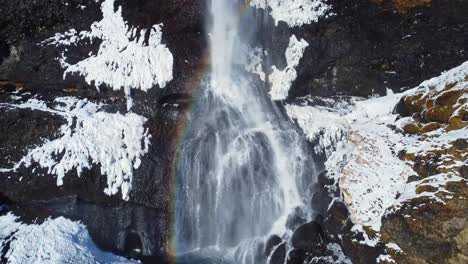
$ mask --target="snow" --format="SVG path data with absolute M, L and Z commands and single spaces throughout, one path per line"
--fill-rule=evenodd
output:
M 320 263 L 341 264 L 352 264 L 351 260 L 344 254 L 340 245 L 336 243 L 331 243 L 327 244 L 327 250 L 331 252 L 334 256 L 326 256 L 314 257 L 310 259 L 309 263 Z
M 0 241 L 1 241 L 7 238 L 17 230 L 21 224 L 17 222 L 16 221 L 17 217 L 10 213 L 8 213 L 8 214 L 0 216 Z M 0 252 L 2 251 L 1 248 L 4 244 L 0 244 Z
M 396 122 L 397 116 L 392 113 L 393 109 L 403 96 L 418 94 L 431 94 L 434 90 L 441 91 L 450 83 L 459 83 L 451 89 L 462 89 L 466 87 L 468 71 L 468 61 L 461 65 L 423 83 L 418 87 L 399 94 L 394 94 L 389 90 L 386 96 L 364 100 L 357 98 L 351 101 L 349 106 L 339 106 L 352 110 L 340 111 L 321 106 L 293 105 L 286 106 L 288 115 L 297 122 L 300 127 L 311 141 L 319 140 L 321 147 L 334 147 L 326 162 L 327 175 L 338 183 L 345 203 L 350 211 L 350 217 L 355 225 L 353 230 L 362 232 L 365 226 L 379 232 L 382 216 L 395 210 L 404 202 L 419 197 L 429 197 L 443 204 L 443 200 L 436 193 L 451 194 L 443 187 L 449 182 L 458 182 L 467 180 L 452 172 L 443 173 L 430 176 L 418 181 L 407 182 L 408 177 L 417 173 L 413 171 L 411 162 L 400 160 L 396 155 L 402 150 L 412 153 L 424 153 L 428 151 L 446 148 L 456 139 L 465 138 L 468 133 L 467 128 L 447 132 L 443 129 L 433 131 L 427 138 L 423 139 L 415 135 L 406 136 L 394 128 L 402 125 L 409 120 L 401 119 Z M 371 238 L 363 231 L 365 239 L 359 242 L 373 246 L 380 240 L 379 234 Z M 435 192 L 416 193 L 416 187 L 427 185 L 437 188 Z M 460 162 L 455 162 L 452 166 L 460 166 Z M 443 156 L 443 160 L 451 158 Z M 344 135 L 340 141 L 340 135 Z M 387 257 L 381 256 L 382 260 Z
M 439 76 L 430 79 L 421 83 L 418 87 L 418 91 L 429 91 L 433 89 L 437 91 L 443 90 L 447 84 L 458 82 L 456 83 L 462 83 L 467 81 L 466 77 L 468 74 L 468 61 L 450 70 L 444 72 Z
M 327 249 L 333 252 L 334 256 L 338 257 L 337 258 L 333 263 L 351 264 L 351 262 L 349 258 L 345 256 L 342 249 L 340 245 L 336 243 L 330 243 L 327 245 Z
M 397 196 L 404 188 L 408 177 L 415 174 L 409 165 L 402 161 L 396 156 L 395 151 L 392 147 L 398 140 L 398 135 L 390 129 L 386 130 L 382 127 L 365 124 L 361 126 L 356 124 L 355 128 L 359 128 L 359 130 L 354 130 L 355 136 L 361 138 L 355 143 L 355 148 L 348 158 L 348 162 L 341 170 L 341 174 L 339 180 L 339 186 L 342 191 L 345 202 L 350 210 L 353 223 L 370 227 L 377 231 L 380 230 L 381 218 L 387 208 L 391 206 L 395 203 Z
M 305 50 L 309 45 L 304 39 L 298 40 L 294 34 L 290 38 L 289 44 L 285 54 L 286 58 L 287 64 L 286 68 L 282 70 L 283 71 L 278 70 L 276 66 L 272 66 L 272 72 L 269 76 L 269 78 L 271 85 L 270 95 L 273 100 L 282 100 L 287 98 L 290 88 L 293 82 L 297 77 L 297 73 L 295 69 L 298 65 L 303 56 Z
M 43 42 L 49 45 L 63 46 L 82 45 L 84 40 L 93 41 L 97 39 L 103 40 L 96 55 L 91 54 L 86 58 L 74 64 L 68 64 L 65 52 L 60 59 L 61 65 L 65 69 L 64 78 L 69 74 L 77 73 L 85 77 L 86 82 L 91 85 L 93 83 L 98 89 L 103 83 L 117 90 L 124 89 L 126 96 L 130 97 L 131 88 L 146 91 L 156 85 L 162 88 L 173 79 L 173 57 L 166 45 L 162 44 L 162 24 L 155 25 L 149 29 L 150 31 L 148 43 L 144 43 L 144 37 L 132 39 L 136 36 L 136 28 L 130 28 L 122 17 L 122 10 L 121 6 L 114 10 L 114 0 L 105 0 L 101 7 L 103 19 L 92 24 L 90 31 L 77 32 L 75 28 L 63 33 L 58 33 L 53 37 Z M 147 30 L 141 30 L 141 36 L 145 36 Z
M 393 250 L 397 252 L 403 252 L 402 250 L 397 244 L 393 243 L 388 243 L 387 242 L 386 247 Z
M 57 186 L 63 185 L 63 179 L 68 172 L 75 170 L 80 178 L 84 169 L 89 169 L 94 165 L 100 165 L 101 173 L 107 176 L 107 188 L 103 191 L 108 195 L 114 195 L 121 189 L 123 199 L 128 200 L 132 184 L 133 170 L 138 168 L 141 162 L 141 157 L 147 154 L 150 136 L 144 126 L 147 119 L 133 113 L 122 114 L 118 113 L 107 113 L 102 110 L 103 105 L 71 97 L 62 97 L 54 100 L 53 106 L 47 106 L 45 102 L 35 98 L 30 99 L 22 104 L 9 104 L 8 107 L 13 107 L 48 112 L 62 117 L 67 121 L 59 130 L 59 137 L 52 140 L 46 140 L 39 146 L 33 148 L 14 166 L 14 171 L 23 165 L 27 167 L 37 164 L 41 167 L 48 169 L 48 173 L 57 175 Z
M 4 252 L 8 264 L 25 263 L 112 263 L 139 263 L 99 250 L 92 240 L 86 228 L 83 224 L 60 217 L 55 219 L 47 219 L 41 224 L 27 224 L 21 223 L 15 215 L 9 213 L 0 217 L 0 252 Z
M 395 261 L 390 255 L 386 254 L 383 254 L 379 255 L 377 259 L 377 263 L 383 262 L 388 263 L 396 263 Z
M 348 123 L 342 118 L 335 113 L 321 108 L 308 106 L 286 105 L 287 114 L 292 119 L 296 120 L 300 128 L 303 130 L 307 137 L 312 142 L 318 142 L 314 146 L 315 152 L 318 154 L 326 154 L 327 158 L 330 155 L 337 143 L 347 136 L 348 127 Z
M 287 23 L 289 27 L 295 27 L 316 22 L 322 17 L 326 17 L 330 14 L 331 6 L 326 4 L 324 0 L 253 0 L 249 2 L 253 7 L 269 10 L 269 12 L 275 21 L 276 25 L 278 25 L 279 21 L 283 21 Z

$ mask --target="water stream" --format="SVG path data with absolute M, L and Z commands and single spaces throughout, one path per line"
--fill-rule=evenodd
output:
M 270 234 L 287 235 L 286 223 L 290 214 L 297 208 L 310 208 L 310 187 L 314 180 L 315 173 L 314 164 L 303 137 L 296 129 L 284 113 L 269 97 L 265 84 L 243 70 L 240 64 L 248 54 L 244 51 L 249 37 L 242 34 L 240 8 L 243 3 L 232 0 L 213 0 L 211 6 L 212 21 L 210 38 L 211 48 L 211 73 L 202 86 L 201 94 L 192 113 L 189 127 L 181 148 L 180 159 L 178 167 L 176 212 L 176 244 L 178 253 L 200 252 L 206 249 L 212 249 L 218 252 L 236 252 L 233 257 L 239 259 L 234 263 L 258 263 L 253 257 L 246 257 L 247 251 L 256 248 L 254 244 Z

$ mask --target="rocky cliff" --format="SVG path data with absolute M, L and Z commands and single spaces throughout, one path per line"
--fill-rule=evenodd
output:
M 464 263 L 467 259 L 466 238 L 466 140 L 467 136 L 466 83 L 467 69 L 459 66 L 468 59 L 468 2 L 464 0 L 333 0 L 325 1 L 309 0 L 327 15 L 315 18 L 288 20 L 286 13 L 275 10 L 278 6 L 261 6 L 262 1 L 250 1 L 250 12 L 255 13 L 257 29 L 253 34 L 262 59 L 254 70 L 265 82 L 266 89 L 274 89 L 279 71 L 296 73 L 284 92 L 284 78 L 278 102 L 309 138 L 322 158 L 318 166 L 327 169 L 317 184 L 322 191 L 311 197 L 310 205 L 320 209 L 320 217 L 310 223 L 299 222 L 291 241 L 292 249 L 288 250 L 279 237 L 268 253 L 280 263 L 317 263 L 336 262 L 371 263 L 395 261 L 399 263 Z M 0 1 L 0 205 L 5 204 L 26 223 L 63 216 L 86 225 L 93 240 L 102 249 L 151 262 L 163 262 L 171 252 L 171 243 L 174 178 L 179 144 L 190 116 L 191 108 L 209 65 L 209 50 L 205 25 L 209 22 L 208 0 L 149 0 L 9 1 Z M 457 69 L 463 76 L 454 81 L 443 79 L 427 85 L 422 82 L 451 69 Z M 404 198 L 401 188 L 413 188 L 416 194 L 431 194 Z M 446 139 L 444 147 L 428 150 L 424 147 Z M 293 59 L 287 55 L 299 49 L 303 55 Z M 364 97 L 385 96 L 378 101 L 364 101 Z M 120 74 L 105 75 L 109 68 Z M 427 90 L 409 90 L 420 85 Z M 151 47 L 159 52 L 147 51 Z

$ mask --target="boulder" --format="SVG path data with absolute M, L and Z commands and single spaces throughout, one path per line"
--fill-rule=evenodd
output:
M 275 235 L 271 235 L 266 242 L 264 252 L 266 256 L 270 256 L 270 255 L 272 251 L 275 247 L 283 242 L 281 238 L 279 236 Z
M 283 242 L 283 243 L 277 246 L 274 250 L 269 258 L 269 264 L 284 264 L 286 255 L 286 242 Z
M 286 261 L 286 264 L 303 264 L 306 257 L 307 256 L 305 251 L 301 249 L 293 249 L 288 252 L 288 253 Z
M 300 226 L 295 230 L 291 238 L 291 243 L 294 248 L 301 249 L 309 253 L 318 254 L 323 251 L 323 236 L 322 227 L 317 222 L 314 221 L 307 223 Z

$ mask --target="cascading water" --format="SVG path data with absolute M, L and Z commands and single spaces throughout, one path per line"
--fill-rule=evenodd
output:
M 297 132 L 285 115 L 270 99 L 263 85 L 243 70 L 237 63 L 247 55 L 244 48 L 246 44 L 240 40 L 246 37 L 239 34 L 239 3 L 233 0 L 213 0 L 211 6 L 213 22 L 210 38 L 212 67 L 210 76 L 203 86 L 201 95 L 192 114 L 188 131 L 181 147 L 178 174 L 176 210 L 176 246 L 179 254 L 210 248 L 225 252 L 240 245 L 272 233 L 282 235 L 287 231 L 285 226 L 289 214 L 309 201 L 307 193 L 314 177 L 314 162 L 304 148 L 305 142 L 301 134 Z M 235 263 L 255 262 L 246 260 L 245 255 L 242 260 Z

